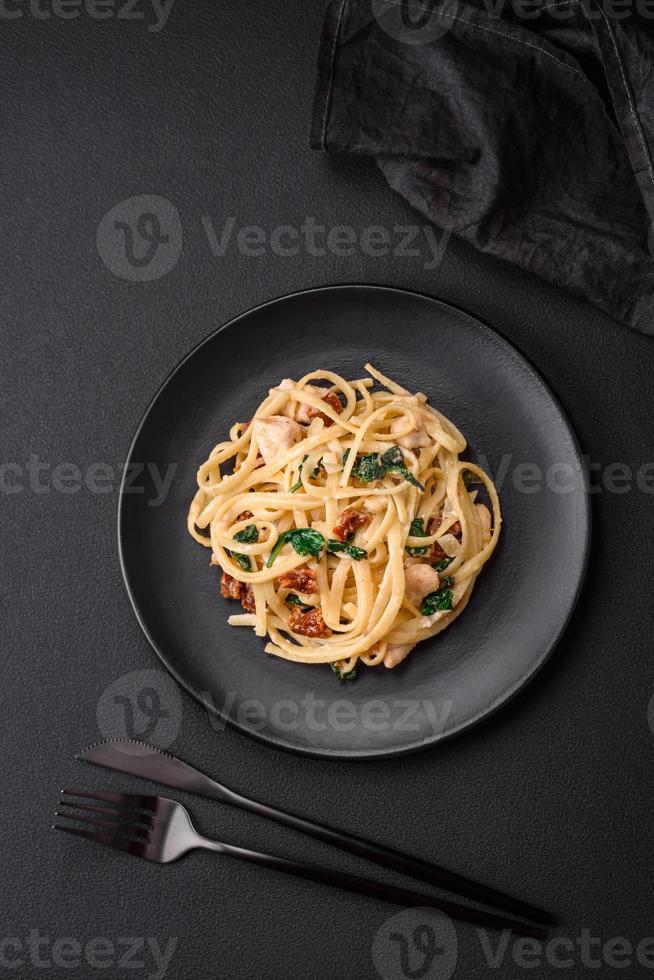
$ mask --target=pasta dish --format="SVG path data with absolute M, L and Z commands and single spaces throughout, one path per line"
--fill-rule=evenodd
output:
M 499 498 L 492 480 L 479 466 L 459 458 L 467 443 L 460 431 L 419 393 L 412 393 L 367 364 L 365 377 L 350 381 L 328 370 L 314 370 L 297 381 L 286 379 L 268 393 L 249 422 L 235 422 L 226 441 L 218 443 L 197 472 L 198 487 L 188 513 L 188 531 L 198 543 L 211 550 L 211 564 L 220 567 L 220 595 L 240 602 L 243 609 L 229 616 L 230 625 L 252 627 L 258 637 L 268 637 L 266 652 L 296 662 L 331 665 L 340 678 L 354 677 L 357 665 L 396 667 L 417 644 L 443 631 L 465 610 L 478 576 L 497 545 L 501 523 Z

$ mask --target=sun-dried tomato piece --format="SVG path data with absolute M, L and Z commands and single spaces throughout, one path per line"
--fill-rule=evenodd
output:
M 348 507 L 340 514 L 337 525 L 333 529 L 334 536 L 339 540 L 343 542 L 348 541 L 359 528 L 366 526 L 370 523 L 371 517 L 354 508 Z
M 315 594 L 318 590 L 316 583 L 316 572 L 308 567 L 302 567 L 297 569 L 291 570 L 280 575 L 277 580 L 282 588 L 289 589 L 304 595 Z
M 320 410 L 308 405 L 304 405 L 303 407 L 301 421 L 309 422 L 314 418 L 318 417 L 322 419 L 326 428 L 334 424 L 333 419 Z M 339 397 L 335 392 L 331 391 L 322 396 L 321 400 L 328 404 L 333 411 L 337 414 L 342 413 L 343 407 Z
M 255 612 L 256 607 L 254 593 L 251 585 L 241 583 L 243 586 L 241 597 L 241 602 L 243 609 L 247 612 Z
M 428 522 L 426 532 L 428 536 L 432 535 L 440 527 L 443 522 L 443 516 L 436 518 L 430 518 Z M 462 529 L 460 521 L 456 520 L 448 528 L 446 533 L 452 534 L 457 540 L 461 540 L 462 534 Z
M 327 403 L 336 414 L 342 414 L 343 408 L 341 401 L 336 392 L 330 391 L 323 396 L 322 400 Z M 330 419 L 330 425 L 332 420 Z
M 457 519 L 450 527 L 447 532 L 453 535 L 457 540 L 461 541 L 462 535 L 462 529 L 461 524 Z
M 448 557 L 446 553 L 437 541 L 432 546 L 430 558 L 433 562 L 438 562 Z M 437 518 L 430 518 L 427 524 L 426 533 L 429 536 L 435 533 L 442 523 L 443 519 L 441 516 Z M 462 530 L 460 521 L 456 520 L 448 529 L 447 533 L 451 533 L 458 541 L 461 541 L 462 535 Z
M 240 599 L 242 594 L 243 584 L 224 571 L 220 582 L 220 592 L 222 597 L 232 599 Z
M 323 619 L 322 612 L 318 607 L 304 612 L 297 606 L 291 613 L 288 623 L 290 630 L 298 634 L 313 638 L 324 638 L 330 636 L 332 632 L 326 625 Z
M 439 543 L 435 542 L 432 546 L 430 554 L 430 558 L 432 562 L 437 562 L 441 561 L 447 557 L 446 553 Z
M 252 512 L 248 510 L 245 510 L 236 517 L 236 522 L 238 522 L 251 519 L 254 516 Z
M 230 599 L 240 600 L 244 610 L 247 612 L 255 612 L 255 602 L 254 593 L 251 585 L 237 580 L 224 571 L 221 578 L 220 587 L 221 596 Z

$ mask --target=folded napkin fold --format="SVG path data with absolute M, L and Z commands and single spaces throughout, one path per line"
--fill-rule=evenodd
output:
M 438 227 L 457 234 L 483 252 L 505 259 L 593 302 L 616 319 L 644 333 L 654 333 L 654 165 L 654 4 L 653 0 L 612 0 L 618 11 L 599 8 L 593 0 L 511 0 L 480 0 L 476 3 L 423 0 L 329 0 L 322 34 L 311 141 L 315 149 L 373 155 L 389 184 Z

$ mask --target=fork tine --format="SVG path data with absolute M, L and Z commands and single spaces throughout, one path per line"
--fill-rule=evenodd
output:
M 148 842 L 150 831 L 144 827 L 124 822 L 115 822 L 107 819 L 91 817 L 73 813 L 63 813 L 57 810 L 55 816 L 68 820 L 84 823 L 96 828 L 101 831 L 106 828 L 113 834 L 117 833 L 123 836 L 138 839 L 144 843 Z
M 157 802 L 157 798 L 153 796 L 108 793 L 99 791 L 95 792 L 62 789 L 62 794 L 84 798 L 102 802 L 106 802 L 133 809 L 144 810 L 150 813 L 156 811 Z
M 145 829 L 151 827 L 153 818 L 145 814 L 135 813 L 130 811 L 75 802 L 62 799 L 59 802 L 59 806 L 63 806 L 78 810 L 96 813 L 108 816 L 115 820 L 128 821 L 131 823 L 140 825 Z M 63 817 L 68 814 L 62 814 Z
M 97 843 L 106 845 L 129 853 L 140 857 L 145 858 L 146 845 L 141 843 L 134 842 L 116 837 L 57 824 L 52 824 L 53 829 L 68 833 Z

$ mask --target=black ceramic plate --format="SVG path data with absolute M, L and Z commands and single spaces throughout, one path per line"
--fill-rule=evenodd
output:
M 498 709 L 534 675 L 552 651 L 573 609 L 583 578 L 589 545 L 590 519 L 583 467 L 575 437 L 556 399 L 527 361 L 500 336 L 465 313 L 430 298 L 394 289 L 366 286 L 344 286 L 306 291 L 265 304 L 229 322 L 191 352 L 163 385 L 144 417 L 130 450 L 131 486 L 122 485 L 119 514 L 119 545 L 126 586 L 141 626 L 160 658 L 183 686 L 229 723 L 276 746 L 325 757 L 361 758 L 405 753 L 452 736 Z M 479 578 L 467 610 L 446 632 L 420 645 L 398 669 L 361 669 L 356 681 L 340 682 L 328 667 L 297 664 L 264 654 L 264 642 L 249 629 L 228 627 L 229 604 L 219 596 L 219 571 L 209 567 L 209 553 L 187 535 L 185 524 L 198 466 L 235 420 L 247 420 L 268 391 L 284 377 L 298 377 L 315 368 L 329 368 L 349 378 L 362 376 L 367 360 L 411 390 L 420 390 L 464 432 L 470 446 L 468 457 L 489 468 L 499 486 L 504 522 L 499 547 Z M 163 503 L 151 473 L 165 474 L 172 465 L 175 475 Z

